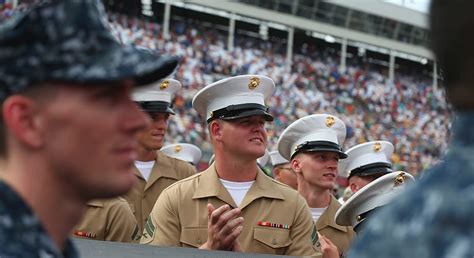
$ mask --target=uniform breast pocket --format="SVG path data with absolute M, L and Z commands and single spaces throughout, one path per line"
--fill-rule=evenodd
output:
M 207 227 L 184 227 L 181 232 L 180 241 L 183 247 L 193 247 L 197 248 L 199 247 L 207 241 Z
M 265 249 L 273 249 L 273 253 L 278 254 L 285 254 L 287 247 L 291 245 L 292 242 L 289 235 L 289 230 L 285 229 L 265 227 L 255 227 L 254 230 L 254 239 L 264 245 Z

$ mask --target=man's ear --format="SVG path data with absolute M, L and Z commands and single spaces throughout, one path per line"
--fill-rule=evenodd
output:
M 3 104 L 3 109 L 2 109 L 5 126 L 9 134 L 15 137 L 16 139 L 24 144 L 34 148 L 40 147 L 43 143 L 40 117 L 38 116 L 39 106 L 35 101 L 27 97 L 19 95 L 15 95 L 6 99 Z
M 301 163 L 297 156 L 291 160 L 291 164 L 292 168 L 295 173 L 300 173 L 301 171 Z
M 355 193 L 358 189 L 357 185 L 355 183 L 351 182 L 350 184 L 350 188 L 352 193 Z
M 275 179 L 279 178 L 280 174 L 280 170 L 277 168 L 273 168 L 272 171 L 272 173 Z
M 213 120 L 209 126 L 209 130 L 211 134 L 212 138 L 219 142 L 220 140 L 221 142 L 222 136 L 221 131 L 222 127 L 222 123 L 216 120 Z

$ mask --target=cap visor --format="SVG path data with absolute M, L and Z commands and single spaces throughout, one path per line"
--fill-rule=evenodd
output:
M 239 113 L 239 114 L 229 117 L 224 117 L 220 119 L 225 120 L 233 120 L 245 117 L 257 115 L 261 115 L 264 116 L 265 120 L 268 121 L 272 121 L 274 120 L 273 116 L 269 114 L 269 113 L 262 110 L 254 109 L 256 110 L 247 110 Z
M 379 169 L 371 171 L 366 171 L 358 173 L 356 173 L 352 175 L 349 176 L 358 176 L 362 177 L 367 176 L 382 176 L 389 173 L 393 172 L 393 170 L 385 168 L 379 168 Z
M 303 152 L 334 152 L 339 154 L 339 158 L 341 159 L 345 159 L 349 156 L 343 152 L 340 151 L 336 149 L 331 148 L 315 147 L 313 148 L 303 150 Z

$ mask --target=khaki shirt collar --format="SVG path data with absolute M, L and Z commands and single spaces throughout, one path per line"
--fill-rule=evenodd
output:
M 220 199 L 235 208 L 237 207 L 229 193 L 219 180 L 214 163 L 209 168 L 201 173 L 200 179 L 196 190 L 193 196 L 193 199 L 212 197 L 216 197 Z M 247 193 L 242 202 L 240 208 L 242 209 L 257 199 L 261 198 L 284 199 L 283 195 L 275 189 L 274 182 L 259 169 L 254 183 Z
M 178 180 L 178 178 L 174 170 L 176 170 L 175 169 L 170 161 L 170 158 L 160 151 L 157 151 L 157 157 L 151 171 L 150 176 L 147 182 L 144 190 L 146 190 L 152 186 L 159 178 L 163 177 L 170 178 Z M 145 180 L 139 170 L 138 170 L 135 165 L 133 169 L 134 174 L 142 180 Z
M 335 223 L 335 215 L 337 211 L 341 205 L 335 197 L 331 195 L 331 198 L 330 203 L 328 207 L 317 221 L 316 226 L 318 230 L 321 230 L 326 227 L 331 227 L 341 231 L 346 232 L 348 231 L 346 226 L 342 226 Z

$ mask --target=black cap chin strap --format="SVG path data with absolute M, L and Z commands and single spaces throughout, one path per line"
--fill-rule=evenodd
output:
M 164 101 L 141 101 L 137 102 L 141 109 L 146 112 L 169 112 L 170 109 L 172 109 L 172 104 L 169 103 Z
M 356 175 L 361 175 L 361 176 L 365 175 L 378 174 L 388 173 L 394 171 L 392 170 L 392 166 L 390 163 L 380 162 L 376 162 L 378 163 L 373 163 L 362 166 L 361 166 L 350 171 L 349 178 Z
M 265 111 L 263 112 L 268 112 L 268 107 L 266 107 L 260 104 L 252 103 L 246 103 L 248 104 L 244 104 L 230 105 L 224 108 L 219 109 L 211 112 L 211 116 L 207 119 L 207 123 L 209 123 L 213 120 L 217 119 L 221 119 L 227 117 L 234 117 L 245 111 L 260 110 Z

